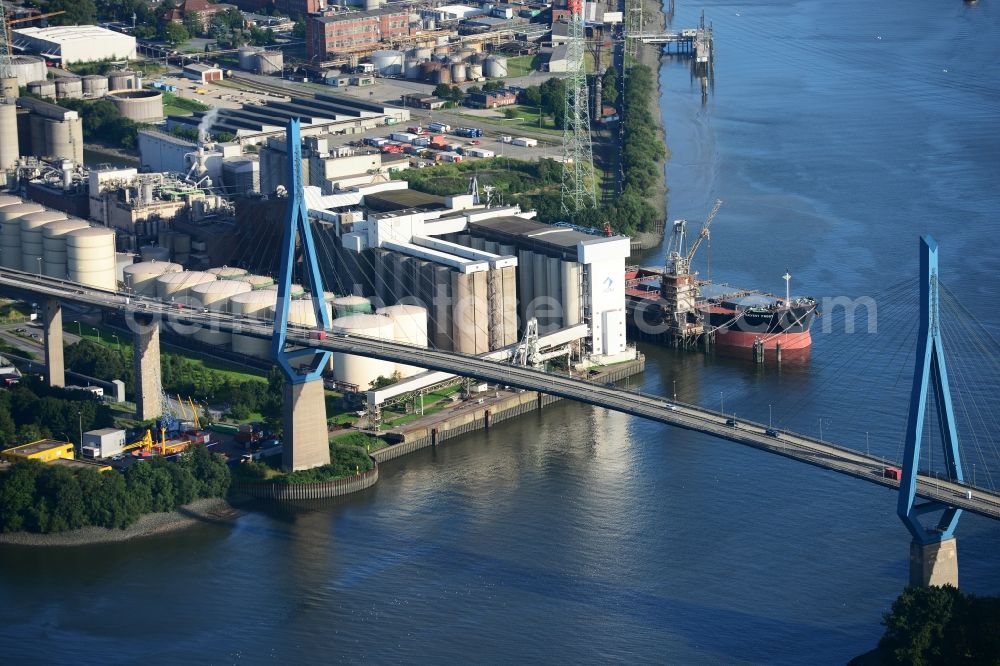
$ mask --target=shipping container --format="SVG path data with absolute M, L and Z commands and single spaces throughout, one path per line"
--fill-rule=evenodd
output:
M 413 141 L 413 145 L 423 147 L 430 145 L 430 139 L 426 137 L 419 137 Z
M 883 472 L 883 476 L 886 478 L 892 479 L 896 481 L 901 481 L 902 477 L 902 471 L 899 467 L 885 466 Z
M 419 136 L 413 133 L 405 132 L 392 132 L 389 136 L 390 140 L 405 142 L 411 142 Z
M 491 150 L 480 148 L 468 148 L 465 150 L 465 154 L 472 157 L 483 158 L 489 158 L 495 156 L 495 152 Z
M 522 137 L 515 137 L 510 143 L 514 145 L 525 147 L 535 147 L 538 145 L 538 141 L 534 139 Z

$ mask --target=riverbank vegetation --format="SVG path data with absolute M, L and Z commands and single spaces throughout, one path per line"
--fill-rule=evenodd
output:
M 0 392 L 0 442 L 7 448 L 46 438 L 57 438 L 79 444 L 79 431 L 108 427 L 114 423 L 110 408 L 95 401 L 90 394 L 49 387 L 36 377 L 24 377 L 19 384 Z
M 16 462 L 6 473 L 0 475 L 0 532 L 56 533 L 91 526 L 120 529 L 132 524 L 143 514 L 172 511 L 197 499 L 223 497 L 228 491 L 231 478 L 223 457 L 212 454 L 203 445 L 196 445 L 186 454 L 175 460 L 160 458 L 135 463 L 122 474 L 114 471 L 102 473 L 89 469 L 77 470 L 30 460 Z
M 279 470 L 280 456 L 265 461 L 243 463 L 234 468 L 234 480 L 253 483 L 264 481 L 282 484 L 300 484 L 319 483 L 349 477 L 372 469 L 373 463 L 368 453 L 385 446 L 385 441 L 362 433 L 354 433 L 330 440 L 330 464 L 310 469 L 286 473 Z
M 883 664 L 932 665 L 971 664 L 1000 664 L 1000 598 L 975 596 L 950 586 L 940 587 L 908 587 L 893 604 L 891 611 L 884 616 L 885 633 L 878 645 L 877 654 Z

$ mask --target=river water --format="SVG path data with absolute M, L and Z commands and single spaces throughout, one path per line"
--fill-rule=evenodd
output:
M 9 663 L 154 663 L 475 662 L 840 663 L 876 645 L 880 618 L 906 582 L 909 538 L 896 516 L 893 492 L 717 440 L 578 405 L 560 405 L 385 465 L 378 486 L 356 497 L 297 509 L 260 508 L 239 519 L 235 527 L 206 526 L 141 542 L 50 551 L 0 549 L 0 647 Z M 947 282 L 993 331 L 1000 322 L 996 274 L 1000 261 L 991 216 L 998 212 L 1000 14 L 994 4 L 829 2 L 708 2 L 704 6 L 719 40 L 714 89 L 704 106 L 684 62 L 667 62 L 660 73 L 671 160 L 668 169 L 671 217 L 704 218 L 716 196 L 726 201 L 713 228 L 712 277 L 779 292 L 788 269 L 795 292 L 821 296 L 875 296 L 916 271 L 916 234 L 931 231 L 940 239 Z M 754 370 L 747 362 L 647 348 L 648 370 L 632 386 L 767 420 L 818 435 L 863 449 L 897 458 L 909 379 L 912 314 L 883 299 L 877 335 L 818 334 L 809 362 Z M 1000 526 L 966 514 L 958 529 L 961 585 L 976 593 L 1000 594 Z M 679 3 L 674 27 L 693 26 L 701 9 Z M 663 249 L 644 260 L 660 263 Z

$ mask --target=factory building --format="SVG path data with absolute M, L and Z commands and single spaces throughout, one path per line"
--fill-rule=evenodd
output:
M 133 60 L 136 56 L 136 41 L 134 37 L 93 25 L 80 26 L 54 26 L 43 28 L 32 27 L 12 30 L 12 45 L 19 50 L 36 53 L 49 60 L 60 62 L 63 66 L 78 62 L 91 62 L 103 60 Z
M 184 65 L 182 72 L 185 77 L 203 84 L 209 83 L 213 81 L 221 81 L 224 77 L 223 70 L 217 66 L 201 63 L 191 63 Z
M 125 446 L 126 434 L 124 430 L 111 428 L 104 428 L 83 433 L 81 452 L 83 458 L 96 459 L 108 458 L 120 454 Z
M 307 18 L 306 25 L 307 54 L 310 60 L 327 60 L 337 55 L 379 48 L 379 43 L 409 35 L 409 14 L 405 9 L 393 8 L 381 8 L 366 11 L 344 12 L 327 15 L 312 15 Z
M 74 459 L 74 447 L 72 443 L 51 439 L 44 439 L 3 450 L 2 457 L 7 460 L 13 462 L 20 460 L 37 460 L 43 462 L 50 462 L 57 459 Z
M 242 143 L 260 144 L 272 136 L 284 136 L 284 127 L 289 119 L 294 117 L 302 119 L 302 136 L 333 133 L 340 134 L 359 134 L 392 123 L 401 123 L 410 120 L 410 110 L 399 107 L 332 93 L 319 93 L 313 98 L 292 97 L 289 101 L 268 100 L 264 105 L 246 105 L 238 109 L 214 109 L 210 125 L 207 129 L 209 133 L 230 132 Z M 206 113 L 199 112 L 192 115 L 171 118 L 168 124 L 170 128 L 179 127 L 198 130 Z
M 318 187 L 326 194 L 358 185 L 368 184 L 380 177 L 409 166 L 408 160 L 382 154 L 371 148 L 333 147 L 325 136 L 311 136 L 304 139 L 302 166 L 304 180 L 306 184 Z M 272 193 L 279 187 L 287 187 L 287 161 L 286 144 L 283 137 L 272 137 L 259 149 L 260 167 L 260 192 Z

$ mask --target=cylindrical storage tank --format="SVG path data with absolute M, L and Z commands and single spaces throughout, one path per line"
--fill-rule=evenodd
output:
M 467 78 L 466 64 L 456 63 L 451 65 L 451 71 L 452 81 L 457 84 L 465 82 Z
M 128 252 L 116 252 L 115 265 L 116 263 L 116 280 L 121 283 L 125 282 L 124 269 L 127 267 L 135 263 L 135 255 Z
M 283 71 L 283 51 L 265 51 L 257 54 L 256 59 L 256 69 L 260 75 L 268 75 L 277 73 Z
M 450 84 L 452 81 L 452 71 L 450 66 L 444 64 L 436 73 L 436 83 L 441 84 Z
M 238 56 L 239 68 L 246 71 L 251 71 L 255 69 L 256 54 L 260 50 L 254 47 L 245 46 L 238 49 Z
M 40 274 L 44 272 L 43 228 L 47 224 L 67 219 L 66 214 L 58 211 L 47 210 L 24 215 L 19 220 L 21 233 L 20 237 L 22 260 L 22 271 Z
M 360 296 L 354 296 L 351 295 L 335 298 L 331 302 L 335 318 L 343 317 L 355 314 L 364 314 L 371 313 L 373 309 L 371 301 L 367 298 Z
M 311 328 L 317 327 L 318 323 L 311 299 L 290 300 L 287 318 L 288 323 Z M 330 314 L 330 306 L 327 304 L 328 314 Z M 270 314 L 274 317 L 274 309 Z
M 115 231 L 102 227 L 90 227 L 66 232 L 67 271 L 68 279 L 100 289 L 117 290 L 115 244 Z
M 14 165 L 19 157 L 19 142 L 17 128 L 17 118 L 16 103 L 0 103 L 0 173 Z M 6 178 L 0 184 L 6 185 Z
M 250 284 L 252 289 L 257 290 L 263 290 L 274 285 L 274 281 L 270 276 L 247 274 L 236 278 L 241 281 Z
M 155 90 L 119 90 L 115 89 L 108 93 L 107 97 L 116 107 L 121 115 L 137 122 L 157 122 L 163 120 L 164 116 L 163 97 L 162 92 Z
M 392 362 L 367 358 L 343 353 L 333 353 L 334 378 L 339 381 L 356 385 L 360 391 L 369 390 L 373 381 L 380 377 L 390 378 L 397 372 L 396 364 Z M 332 328 L 335 333 L 386 340 L 394 340 L 394 321 L 388 317 L 370 314 L 356 314 L 334 319 Z
M 486 59 L 484 72 L 487 78 L 504 78 L 508 76 L 507 58 L 502 56 L 492 55 Z
M 29 82 L 43 80 L 47 77 L 47 66 L 44 58 L 37 56 L 11 56 L 11 74 L 18 79 L 18 86 L 23 87 L 28 86 Z
M 140 255 L 143 262 L 151 261 L 168 262 L 170 261 L 170 250 L 166 247 L 159 245 L 148 245 L 140 247 Z
M 108 79 L 106 76 L 98 75 L 87 75 L 82 78 L 83 95 L 93 98 L 100 98 L 104 96 L 109 92 Z
M 440 63 L 431 61 L 421 62 L 420 68 L 421 70 L 421 80 L 431 80 L 438 75 L 437 74 L 441 67 Z
M 214 282 L 206 282 L 194 286 L 190 289 L 189 297 L 192 302 L 210 310 L 218 312 L 228 312 L 230 298 L 234 295 L 252 291 L 250 285 L 244 282 L 233 280 L 219 280 Z M 194 333 L 195 339 L 205 344 L 220 346 L 229 344 L 232 340 L 232 332 L 213 330 L 209 328 L 202 328 Z
M 45 210 L 41 205 L 30 203 L 16 203 L 0 208 L 0 264 L 10 269 L 22 270 L 22 265 L 20 217 Z
M 109 90 L 116 91 L 137 89 L 137 78 L 135 72 L 128 70 L 111 72 L 108 77 L 109 83 Z
M 213 274 L 195 271 L 184 271 L 186 272 L 166 273 L 156 278 L 156 296 L 164 301 L 174 301 L 187 304 L 190 290 L 195 286 L 203 283 L 216 281 L 218 277 Z
M 376 70 L 380 75 L 387 76 L 399 75 L 402 71 L 403 61 L 404 56 L 402 51 L 396 50 L 382 50 L 374 52 L 371 56 L 371 60 Z
M 157 261 L 143 261 L 145 262 L 134 263 L 123 268 L 123 281 L 126 291 L 139 295 L 153 297 L 157 297 L 157 278 L 167 273 L 179 273 L 183 271 L 183 267 L 176 263 Z
M 28 92 L 34 95 L 45 98 L 56 98 L 57 94 L 56 82 L 42 79 L 28 83 Z
M 426 348 L 428 344 L 428 317 L 426 308 L 414 305 L 399 304 L 380 308 L 376 312 L 380 315 L 385 316 L 392 320 L 394 325 L 394 339 L 401 343 Z M 401 364 L 397 364 L 397 370 L 404 377 L 408 377 L 424 371 L 424 369 L 416 366 Z
M 82 78 L 75 76 L 65 76 L 55 79 L 56 95 L 57 99 L 78 99 L 83 97 L 83 89 Z
M 219 280 L 238 280 L 248 274 L 247 270 L 235 267 L 221 266 L 223 267 L 210 268 L 206 272 L 217 275 Z
M 304 288 L 300 284 L 292 283 L 290 286 L 290 297 L 293 299 L 298 299 L 303 297 L 306 293 Z M 265 289 L 277 291 L 278 289 L 278 285 L 273 283 L 272 285 L 265 287 Z
M 19 197 L 11 195 L 0 194 L 0 209 L 7 206 L 16 205 L 22 203 L 22 201 Z
M 421 61 L 411 57 L 408 57 L 405 62 L 404 77 L 411 80 L 416 80 L 421 78 L 422 69 L 421 65 Z
M 480 80 L 484 78 L 484 73 L 482 64 L 474 64 L 468 66 L 468 75 L 470 80 L 476 81 Z
M 265 320 L 273 320 L 273 311 L 276 304 L 277 292 L 268 290 L 255 290 L 236 294 L 231 296 L 229 304 L 230 312 L 235 315 L 243 315 Z M 259 339 L 237 334 L 232 334 L 232 350 L 236 353 L 262 358 L 270 358 L 270 340 Z

